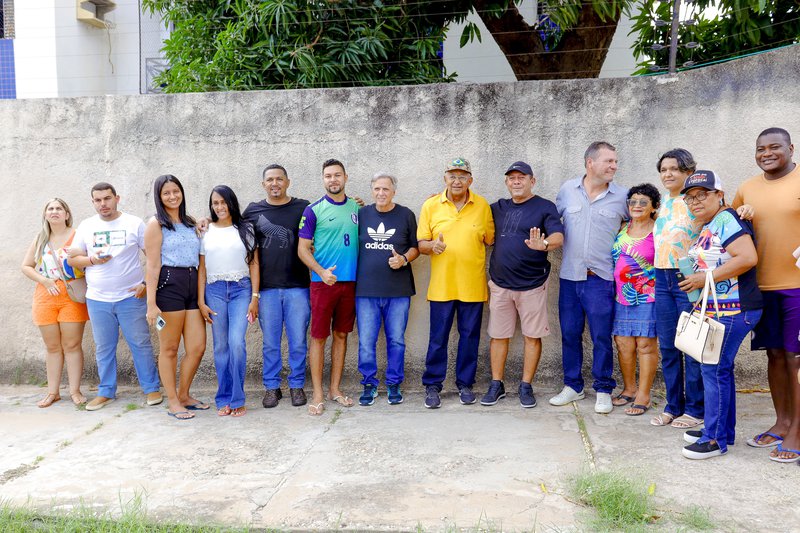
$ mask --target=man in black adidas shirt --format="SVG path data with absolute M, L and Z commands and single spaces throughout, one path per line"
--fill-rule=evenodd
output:
M 362 383 L 365 389 L 359 400 L 360 405 L 372 405 L 376 399 L 379 381 L 377 377 L 376 345 L 382 321 L 387 343 L 387 359 L 386 380 L 388 404 L 399 404 L 404 400 L 399 387 L 404 378 L 405 335 L 411 296 L 415 294 L 415 286 L 410 263 L 419 255 L 417 239 L 417 225 L 415 216 L 411 210 L 393 202 L 397 181 L 395 177 L 385 173 L 377 173 L 371 182 L 372 196 L 376 203 L 359 209 L 359 250 L 356 281 L 356 306 L 359 342 L 359 358 L 358 367 L 363 376 Z

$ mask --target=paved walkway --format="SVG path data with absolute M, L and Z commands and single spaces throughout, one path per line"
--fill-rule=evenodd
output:
M 375 406 L 343 409 L 329 401 L 323 417 L 309 417 L 304 408 L 293 408 L 286 397 L 276 409 L 262 409 L 260 390 L 250 390 L 247 416 L 237 419 L 217 417 L 213 409 L 190 421 L 177 421 L 165 415 L 165 405 L 143 408 L 143 396 L 131 387 L 122 389 L 116 402 L 97 412 L 78 411 L 62 391 L 64 399 L 46 410 L 35 407 L 44 389 L 32 386 L 0 386 L 0 498 L 45 509 L 67 509 L 77 503 L 119 510 L 119 502 L 143 494 L 150 516 L 178 521 L 286 529 L 456 530 L 527 531 L 573 530 L 587 511 L 566 496 L 567 478 L 593 461 L 597 468 L 619 468 L 656 483 L 657 506 L 662 511 L 686 509 L 690 504 L 704 506 L 725 530 L 800 531 L 800 467 L 768 461 L 767 452 L 745 446 L 744 439 L 771 423 L 768 394 L 739 394 L 739 439 L 728 455 L 708 461 L 689 461 L 680 456 L 681 430 L 650 427 L 649 416 L 628 417 L 618 408 L 610 416 L 593 413 L 593 395 L 571 407 L 553 408 L 546 401 L 554 391 L 538 391 L 539 407 L 524 410 L 512 394 L 493 407 L 461 406 L 453 392 L 443 395 L 443 407 L 437 411 L 424 410 L 421 391 L 408 394 L 404 405 L 387 406 L 383 390 Z M 213 397 L 210 389 L 195 394 L 207 400 Z

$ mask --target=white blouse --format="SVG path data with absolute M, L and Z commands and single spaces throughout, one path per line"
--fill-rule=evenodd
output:
M 205 257 L 206 279 L 207 285 L 219 281 L 237 281 L 249 276 L 249 267 L 246 261 L 246 249 L 242 241 L 237 228 L 233 226 L 225 227 L 220 227 L 212 223 L 201 240 L 200 254 Z

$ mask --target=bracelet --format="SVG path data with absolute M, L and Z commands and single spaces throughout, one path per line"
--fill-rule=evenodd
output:
M 410 262 L 408 258 L 405 253 L 403 254 L 401 254 L 405 261 L 405 265 L 404 266 L 409 264 Z
M 89 259 L 91 265 L 95 265 L 92 259 L 92 257 L 90 254 Z

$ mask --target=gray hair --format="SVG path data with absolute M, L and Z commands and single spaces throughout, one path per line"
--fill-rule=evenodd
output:
M 387 172 L 381 171 L 375 174 L 371 180 L 370 185 L 374 185 L 377 180 L 386 178 L 390 180 L 394 189 L 396 189 L 397 185 L 397 178 Z

